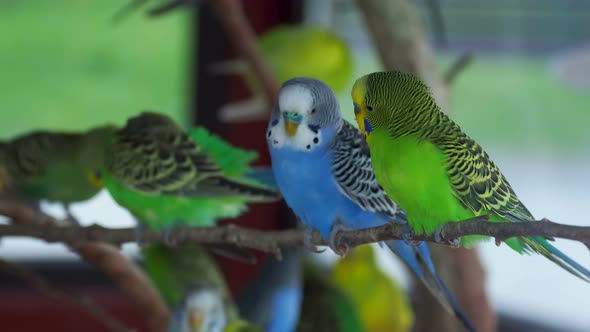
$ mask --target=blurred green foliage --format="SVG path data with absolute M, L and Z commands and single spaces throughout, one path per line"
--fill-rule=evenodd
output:
M 122 123 L 127 117 L 144 109 L 154 109 L 168 113 L 177 120 L 184 120 L 187 89 L 187 69 L 189 51 L 188 11 L 181 11 L 156 20 L 146 19 L 144 15 L 137 13 L 117 24 L 112 23 L 112 16 L 127 1 L 113 0 L 36 0 L 32 1 L 4 1 L 0 2 L 0 79 L 0 113 L 3 119 L 0 123 L 0 137 L 4 138 L 34 128 L 81 129 L 104 122 Z

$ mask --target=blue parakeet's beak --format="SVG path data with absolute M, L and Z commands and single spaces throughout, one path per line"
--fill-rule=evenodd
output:
M 291 112 L 285 111 L 282 113 L 285 121 L 285 128 L 286 132 L 289 137 L 293 137 L 296 133 L 297 129 L 303 118 L 302 114 L 301 114 L 297 112 Z
M 191 310 L 189 313 L 189 324 L 192 332 L 193 331 L 200 331 L 204 320 L 203 316 L 199 310 Z

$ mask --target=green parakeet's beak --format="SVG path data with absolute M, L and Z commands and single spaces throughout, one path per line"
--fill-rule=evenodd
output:
M 296 133 L 298 127 L 301 122 L 303 117 L 300 113 L 296 112 L 290 112 L 286 111 L 284 112 L 283 113 L 283 117 L 285 121 L 285 128 L 286 132 L 289 137 L 293 137 Z
M 101 173 L 98 171 L 90 171 L 87 178 L 88 182 L 97 187 L 98 188 L 103 188 L 104 186 L 104 182 L 102 178 Z

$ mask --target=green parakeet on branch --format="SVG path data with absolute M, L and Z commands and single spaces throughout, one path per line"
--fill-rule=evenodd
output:
M 369 332 L 389 331 L 404 332 L 410 331 L 414 322 L 414 316 L 409 301 L 404 292 L 391 278 L 383 273 L 377 265 L 374 249 L 369 245 L 363 245 L 354 249 L 345 257 L 339 260 L 332 272 L 332 277 L 335 285 L 339 287 L 352 301 L 358 310 L 361 319 Z
M 217 219 L 237 217 L 248 209 L 246 203 L 255 202 L 277 201 L 281 195 L 276 191 L 246 176 L 255 173 L 248 163 L 257 157 L 255 153 L 243 151 L 233 147 L 212 135 L 202 128 L 194 128 L 188 135 L 175 123 L 165 115 L 152 112 L 144 112 L 139 115 L 129 119 L 125 127 L 116 132 L 106 151 L 106 167 L 104 173 L 104 183 L 114 200 L 156 231 L 166 231 L 177 225 L 202 226 L 212 226 Z
M 214 261 L 204 248 L 194 246 L 168 247 L 162 244 L 155 244 L 143 249 L 144 263 L 145 270 L 173 312 L 169 327 L 169 332 L 211 332 L 234 331 L 249 331 L 239 329 L 240 326 L 249 326 L 248 322 L 240 321 L 235 305 L 231 299 L 222 274 Z
M 0 142 L 0 167 L 4 168 L 9 178 L 11 187 L 26 198 L 33 201 L 47 200 L 64 204 L 67 208 L 68 204 L 88 200 L 98 193 L 103 187 L 102 179 L 100 171 L 103 166 L 103 150 L 106 143 L 117 128 L 108 125 L 94 128 L 85 132 L 67 132 L 37 131 L 17 137 L 9 141 Z
M 404 209 L 410 226 L 415 232 L 440 235 L 440 228 L 448 222 L 459 222 L 476 216 L 491 215 L 490 222 L 534 222 L 535 218 L 518 198 L 506 179 L 485 151 L 439 108 L 426 85 L 412 75 L 399 72 L 377 72 L 362 77 L 356 81 L 352 90 L 355 115 L 359 127 L 365 134 L 370 150 L 373 168 L 378 181 L 390 197 Z M 547 238 L 536 236 L 509 238 L 505 242 L 518 253 L 539 253 L 573 274 L 587 281 L 590 279 L 590 272 L 550 244 Z M 479 236 L 465 236 L 460 241 L 466 246 L 483 237 Z

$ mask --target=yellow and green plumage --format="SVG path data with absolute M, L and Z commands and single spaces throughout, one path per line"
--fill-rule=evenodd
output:
M 506 179 L 485 151 L 439 108 L 426 85 L 412 75 L 399 72 L 379 72 L 364 76 L 357 80 L 352 90 L 352 95 L 357 123 L 366 136 L 376 177 L 389 196 L 405 210 L 410 227 L 415 231 L 432 234 L 449 222 L 457 222 L 477 216 L 490 215 L 490 222 L 531 222 L 536 220 L 516 195 Z M 573 274 L 586 280 L 590 279 L 590 272 L 548 243 L 548 239 L 536 236 L 506 239 L 506 243 L 518 253 L 538 252 Z M 462 243 L 467 246 L 483 237 L 477 236 L 462 237 Z
M 116 202 L 126 208 L 140 220 L 147 223 L 154 230 L 163 231 L 182 224 L 193 226 L 211 226 L 219 218 L 235 218 L 247 210 L 247 202 L 273 201 L 281 197 L 277 192 L 247 177 L 251 169 L 248 164 L 257 157 L 255 153 L 243 151 L 233 147 L 212 135 L 202 128 L 195 128 L 187 134 L 167 116 L 152 112 L 145 112 L 128 120 L 127 125 L 115 133 L 106 150 L 104 178 L 105 185 Z
M 295 77 L 313 77 L 321 80 L 338 93 L 343 92 L 349 85 L 354 66 L 352 54 L 349 48 L 343 40 L 328 29 L 316 26 L 288 25 L 279 25 L 260 36 L 258 43 L 262 56 L 271 68 L 276 79 L 280 83 Z M 221 73 L 237 73 L 243 75 L 251 91 L 255 94 L 261 94 L 263 90 L 260 82 L 254 73 L 244 61 L 239 60 L 221 63 L 214 66 L 214 71 Z
M 356 307 L 363 324 L 368 332 L 388 331 L 405 332 L 410 331 L 414 322 L 414 318 L 409 301 L 401 288 L 388 276 L 383 273 L 377 265 L 374 249 L 369 245 L 363 245 L 356 248 L 345 257 L 339 260 L 332 272 L 333 283 L 348 296 Z
M 6 171 L 10 181 L 10 185 L 20 194 L 31 200 L 37 201 L 44 200 L 66 204 L 88 200 L 99 192 L 103 186 L 100 172 L 104 161 L 102 152 L 106 143 L 117 127 L 106 125 L 80 132 L 37 131 L 0 143 L 0 166 Z

